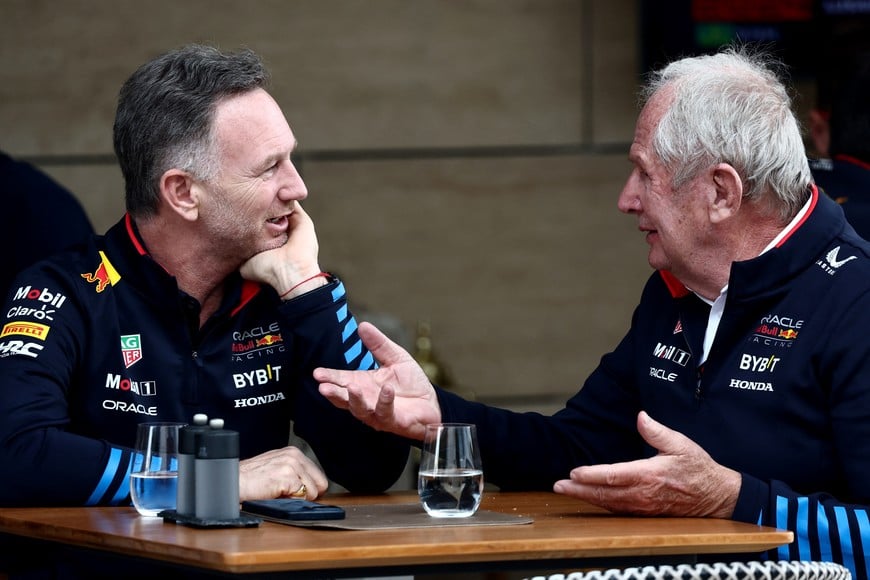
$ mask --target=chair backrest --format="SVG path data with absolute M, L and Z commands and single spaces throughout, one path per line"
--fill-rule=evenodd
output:
M 548 576 L 533 576 L 525 580 L 852 580 L 850 570 L 839 564 L 828 562 L 806 561 L 753 561 L 751 562 L 709 563 L 650 566 L 616 569 L 571 572 L 566 574 L 552 574 Z

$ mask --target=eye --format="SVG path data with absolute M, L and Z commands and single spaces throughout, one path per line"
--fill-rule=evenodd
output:
M 639 178 L 643 180 L 648 180 L 649 176 L 648 174 L 642 165 L 640 159 L 634 157 L 630 157 L 629 160 L 632 166 L 632 173 Z
M 277 161 L 265 169 L 262 173 L 263 177 L 268 177 L 275 173 L 278 169 L 281 161 Z

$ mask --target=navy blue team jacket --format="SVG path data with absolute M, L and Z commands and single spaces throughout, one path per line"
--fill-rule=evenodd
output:
M 6 297 L 0 329 L 0 482 L 0 505 L 113 505 L 129 503 L 129 472 L 137 422 L 151 421 L 190 421 L 196 412 L 225 420 L 226 428 L 239 431 L 242 459 L 288 445 L 291 419 L 296 433 L 310 444 L 328 477 L 351 491 L 378 492 L 391 486 L 405 467 L 409 446 L 399 438 L 372 430 L 321 397 L 311 373 L 318 366 L 358 369 L 374 368 L 375 363 L 357 335 L 355 318 L 349 312 L 343 283 L 333 278 L 326 286 L 282 303 L 272 289 L 234 277 L 220 309 L 199 329 L 199 303 L 179 290 L 175 280 L 149 257 L 128 215 L 83 252 L 61 254 L 20 273 Z
M 446 391 L 438 391 L 444 420 L 477 423 L 486 479 L 505 489 L 549 489 L 578 465 L 627 461 L 654 455 L 635 430 L 639 410 L 697 442 L 719 463 L 742 473 L 742 487 L 733 519 L 793 530 L 796 541 L 768 554 L 748 556 L 809 560 L 835 560 L 850 567 L 855 578 L 867 578 L 870 562 L 870 246 L 846 223 L 840 206 L 814 190 L 809 213 L 777 247 L 754 259 L 732 264 L 725 310 L 706 364 L 698 366 L 710 307 L 666 272 L 655 272 L 647 282 L 627 333 L 615 350 L 605 355 L 581 388 L 554 417 L 515 413 L 465 401 Z
M 859 234 L 866 239 L 870 239 L 870 164 L 853 157 L 844 155 L 838 155 L 831 159 L 810 160 L 810 167 L 816 184 L 826 193 L 841 204 L 847 219 Z

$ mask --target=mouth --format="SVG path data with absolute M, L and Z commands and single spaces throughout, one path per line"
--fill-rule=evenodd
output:
M 276 217 L 267 219 L 266 222 L 270 229 L 274 231 L 277 234 L 285 233 L 288 228 L 289 224 L 289 214 Z
M 297 207 L 296 202 L 294 202 L 289 208 L 285 208 L 286 213 L 280 215 L 275 217 L 269 218 L 266 221 L 267 226 L 270 229 L 275 231 L 276 235 L 286 233 L 290 226 L 290 220 Z
M 652 238 L 656 236 L 657 230 L 650 228 L 641 226 L 638 228 L 641 233 L 645 235 L 647 242 L 650 242 Z

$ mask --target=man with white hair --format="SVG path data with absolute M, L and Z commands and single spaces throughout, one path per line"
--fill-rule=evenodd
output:
M 648 279 L 627 334 L 560 411 L 551 416 L 515 412 L 466 401 L 431 384 L 410 356 L 369 324 L 360 324 L 359 335 L 382 366 L 372 371 L 315 370 L 322 394 L 372 427 L 420 440 L 424 424 L 443 421 L 477 423 L 486 478 L 503 489 L 552 489 L 620 513 L 727 518 L 793 530 L 794 543 L 750 558 L 833 560 L 848 566 L 856 578 L 866 578 L 870 559 L 870 343 L 870 247 L 845 220 L 841 207 L 814 187 L 800 134 L 787 91 L 768 58 L 732 47 L 717 54 L 678 60 L 655 74 L 648 85 L 629 155 L 633 168 L 616 205 L 634 217 L 649 246 L 649 264 L 657 271 Z

